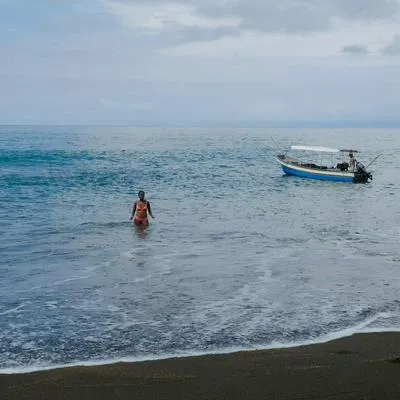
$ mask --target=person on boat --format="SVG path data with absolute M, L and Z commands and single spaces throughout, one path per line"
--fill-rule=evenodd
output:
M 145 192 L 141 190 L 138 194 L 139 200 L 134 202 L 132 212 L 132 214 L 130 218 L 136 226 L 140 226 L 145 227 L 149 225 L 148 214 L 154 219 L 151 209 L 150 202 L 145 199 Z
M 352 152 L 349 152 L 349 167 L 350 171 L 354 172 L 356 167 L 357 161 L 354 156 Z

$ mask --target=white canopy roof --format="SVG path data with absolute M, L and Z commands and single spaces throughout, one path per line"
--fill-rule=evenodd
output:
M 293 150 L 303 150 L 308 151 L 323 152 L 336 153 L 340 151 L 339 149 L 330 148 L 321 146 L 306 146 L 298 145 L 295 145 L 291 146 L 292 151 Z

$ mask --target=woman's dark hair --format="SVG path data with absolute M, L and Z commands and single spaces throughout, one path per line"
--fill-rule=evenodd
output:
M 138 193 L 138 198 L 142 192 L 144 196 L 145 192 L 142 190 L 141 189 Z

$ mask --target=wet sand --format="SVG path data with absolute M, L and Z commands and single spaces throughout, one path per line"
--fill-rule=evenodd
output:
M 276 399 L 283 400 L 315 399 L 400 400 L 400 332 L 359 334 L 325 343 L 284 349 L 247 351 L 221 355 L 213 355 L 131 363 L 119 363 L 101 366 L 67 368 L 23 374 L 0 374 L 0 399 L 5 400 L 23 399 L 44 400 L 70 399 L 74 400 L 103 399 L 155 400 L 208 399 L 259 399 L 265 400 Z

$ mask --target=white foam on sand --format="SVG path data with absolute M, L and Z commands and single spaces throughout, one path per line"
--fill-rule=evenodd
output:
M 371 318 L 353 327 L 348 328 L 335 332 L 324 335 L 314 340 L 302 341 L 290 343 L 285 343 L 275 342 L 266 346 L 246 347 L 232 347 L 210 352 L 188 352 L 165 354 L 161 356 L 151 355 L 140 357 L 125 357 L 117 359 L 108 359 L 52 365 L 52 366 L 38 364 L 27 367 L 19 367 L 0 369 L 0 374 L 18 374 L 53 370 L 63 368 L 102 366 L 120 363 L 131 363 L 162 360 L 174 358 L 180 358 L 224 354 L 228 354 L 245 351 L 264 350 L 280 349 L 326 343 L 335 340 L 352 336 L 358 333 L 369 333 L 400 332 L 400 328 L 396 327 L 383 329 L 377 328 L 365 328 L 377 318 Z

